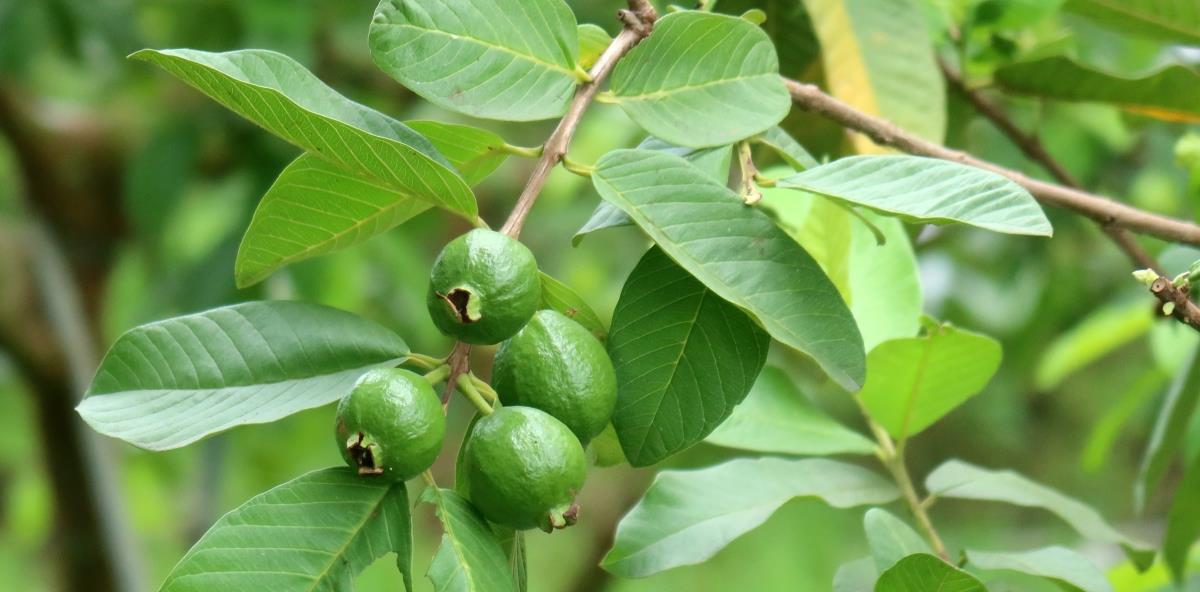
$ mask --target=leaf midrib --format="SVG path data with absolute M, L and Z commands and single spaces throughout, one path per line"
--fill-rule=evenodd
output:
M 700 90 L 713 86 L 743 82 L 765 77 L 769 78 L 779 76 L 775 72 L 765 72 L 757 74 L 738 76 L 730 78 L 724 78 L 699 84 L 678 86 L 634 95 L 623 95 L 618 92 L 613 92 L 617 102 L 653 101 L 668 98 L 674 94 Z
M 446 37 L 451 39 L 475 44 L 501 53 L 505 53 L 534 64 L 566 75 L 574 81 L 577 76 L 575 71 L 555 63 L 546 61 L 536 56 L 519 52 L 513 49 L 477 38 L 451 33 L 436 29 L 429 29 L 406 23 L 387 22 L 379 23 L 379 27 L 384 28 L 391 27 L 396 28 L 411 29 L 425 33 Z

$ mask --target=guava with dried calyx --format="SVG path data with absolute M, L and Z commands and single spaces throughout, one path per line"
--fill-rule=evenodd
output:
M 561 313 L 553 310 L 539 310 L 517 334 L 502 343 L 495 357 L 492 383 L 504 406 L 518 405 L 538 408 L 566 424 L 584 445 L 601 432 L 610 421 L 616 403 L 617 385 L 613 365 L 602 343 L 584 327 Z
M 547 532 L 573 525 L 579 516 L 575 498 L 585 481 L 587 464 L 583 447 L 567 426 L 548 414 L 533 407 L 499 407 L 489 415 L 479 418 L 471 430 L 461 462 L 467 463 L 464 471 L 469 499 L 489 521 L 521 530 L 539 528 Z
M 495 344 L 515 334 L 532 316 L 541 302 L 541 282 L 535 258 L 528 248 L 516 240 L 498 232 L 484 229 L 475 229 L 453 240 L 446 245 L 433 264 L 427 296 L 427 307 L 434 323 L 443 334 L 471 344 Z
M 373 369 L 360 378 L 349 395 L 338 404 L 335 430 L 337 443 L 346 462 L 364 476 L 379 477 L 394 481 L 412 478 L 430 467 L 440 452 L 445 434 L 445 418 L 440 400 L 429 382 L 419 374 L 403 369 Z

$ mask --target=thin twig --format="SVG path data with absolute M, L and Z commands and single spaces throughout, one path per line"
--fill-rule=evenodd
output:
M 517 202 L 501 230 L 505 234 L 515 238 L 519 236 L 525 221 L 552 170 L 564 157 L 581 119 L 603 82 L 620 58 L 651 32 L 657 14 L 647 0 L 629 0 L 629 9 L 618 11 L 618 17 L 624 24 L 623 29 L 598 58 L 589 72 L 591 80 L 579 87 L 567 111 L 545 144 L 540 158 Z
M 1152 282 L 1149 288 L 1150 292 L 1162 302 L 1164 307 L 1170 307 L 1170 316 L 1200 332 L 1200 309 L 1189 297 L 1190 289 L 1188 283 L 1177 287 L 1171 280 L 1160 276 Z
M 1144 211 L 1099 195 L 1053 183 L 1032 179 L 1016 171 L 979 159 L 964 152 L 948 148 L 915 135 L 884 119 L 867 114 L 823 92 L 816 86 L 784 78 L 795 105 L 838 123 L 844 127 L 864 134 L 879 144 L 893 147 L 911 154 L 952 161 L 997 173 L 1024 187 L 1037 199 L 1043 203 L 1072 210 L 1096 221 L 1107 227 L 1121 228 L 1158 237 L 1166 240 L 1200 246 L 1200 225 Z
M 949 554 L 927 511 L 927 507 L 923 500 L 919 497 L 907 468 L 903 452 L 903 446 L 896 446 L 891 437 L 884 428 L 872 420 L 859 399 L 855 398 L 879 445 L 878 456 L 900 490 L 911 512 L 936 554 L 945 560 L 950 561 Z
M 939 60 L 939 65 L 949 85 L 971 103 L 978 112 L 990 121 L 1029 158 L 1040 165 L 1061 184 L 1076 189 L 1083 190 L 1082 185 L 1059 161 L 1049 154 L 1037 134 L 1023 131 L 1008 116 L 1003 109 L 990 101 L 979 92 L 967 86 L 961 75 L 952 68 L 943 60 Z M 1149 268 L 1161 273 L 1161 265 L 1125 230 L 1110 224 L 1101 223 L 1101 228 L 1124 253 L 1140 268 Z

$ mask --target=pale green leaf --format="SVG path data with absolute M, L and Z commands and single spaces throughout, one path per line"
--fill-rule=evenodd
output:
M 421 495 L 421 500 L 434 505 L 444 528 L 441 543 L 427 573 L 434 589 L 439 592 L 517 592 L 510 564 L 494 532 L 487 522 L 470 503 L 455 491 L 430 487 Z
M 819 162 L 796 140 L 779 126 L 774 126 L 755 137 L 755 141 L 769 147 L 782 157 L 788 165 L 799 171 L 819 166 Z
M 875 592 L 987 592 L 986 588 L 977 578 L 931 554 L 919 553 L 907 556 L 885 571 L 881 573 L 874 588 Z
M 1150 330 L 1153 319 L 1152 309 L 1146 306 L 1144 300 L 1136 299 L 1104 306 L 1091 313 L 1082 321 L 1053 340 L 1039 358 L 1035 375 L 1035 385 L 1042 390 L 1054 390 L 1066 378 L 1100 359 L 1123 345 L 1143 336 Z
M 763 212 L 743 204 L 739 197 L 723 185 L 712 180 L 682 158 L 661 152 L 641 150 L 616 150 L 601 158 L 591 179 L 601 196 L 631 217 L 668 255 L 723 299 L 750 313 L 775 339 L 812 357 L 834 380 L 848 390 L 857 390 L 865 377 L 865 361 L 862 340 L 849 309 L 817 263 Z
M 1200 396 L 1200 347 L 1194 347 L 1188 360 L 1176 376 L 1161 405 L 1134 484 L 1134 501 L 1136 509 L 1142 509 L 1164 475 L 1169 465 L 1184 442 L 1188 425 L 1196 411 Z
M 875 444 L 864 436 L 842 425 L 822 412 L 799 390 L 785 372 L 775 367 L 767 367 L 762 371 L 746 399 L 735 408 L 732 414 L 705 441 L 709 443 L 729 448 L 788 455 L 871 454 L 875 452 Z
M 833 592 L 871 592 L 879 575 L 872 557 L 864 557 L 841 565 L 835 573 L 832 586 Z
M 983 570 L 1008 570 L 1042 577 L 1065 584 L 1083 592 L 1113 592 L 1113 588 L 1099 568 L 1089 560 L 1076 552 L 1060 546 L 1053 546 L 1026 551 L 998 552 L 971 550 L 965 552 L 969 564 Z
M 506 143 L 502 137 L 488 130 L 464 125 L 426 120 L 411 120 L 404 123 L 425 136 L 455 168 L 469 185 L 475 185 L 492 173 L 507 157 L 509 153 L 504 150 Z
M 651 248 L 629 275 L 614 311 L 608 349 L 617 374 L 618 394 L 612 421 L 625 455 L 632 466 L 648 466 L 700 441 L 724 421 L 749 392 L 766 359 L 770 338 L 740 310 L 718 297 L 657 248 Z
M 327 86 L 291 58 L 266 50 L 245 50 L 223 53 L 213 53 L 184 49 L 170 50 L 141 50 L 130 57 L 156 64 L 230 109 L 300 148 L 362 176 L 375 179 L 382 185 L 473 219 L 478 212 L 471 189 L 428 140 L 398 121 L 349 100 Z
M 412 591 L 411 574 L 412 531 L 406 484 L 360 477 L 347 467 L 314 471 L 257 496 L 219 519 L 173 569 L 159 591 L 164 592 L 190 592 L 210 590 L 226 592 L 263 592 L 269 590 L 341 591 L 353 589 L 355 576 L 377 559 L 394 552 L 407 589 Z
M 651 36 L 632 50 L 618 64 L 611 75 L 611 87 L 617 102 L 634 121 L 649 133 L 677 145 L 701 147 L 729 144 L 761 132 L 775 125 L 787 115 L 791 105 L 790 97 L 778 73 L 778 59 L 769 37 L 758 27 L 740 18 L 718 14 L 680 10 L 659 19 Z
M 935 60 L 931 37 L 927 29 L 923 8 L 916 0 L 803 0 L 820 44 L 826 80 L 833 95 L 866 113 L 881 116 L 931 141 L 942 143 L 946 127 L 945 83 Z M 859 152 L 879 151 L 865 136 L 855 136 L 854 140 Z
M 586 23 L 578 26 L 577 32 L 579 40 L 579 65 L 584 68 L 590 68 L 612 41 L 612 37 L 602 28 L 594 24 Z
M 999 86 L 1008 91 L 1058 100 L 1112 104 L 1124 110 L 1168 121 L 1200 123 L 1200 74 L 1188 67 L 1175 65 L 1138 77 L 1121 76 L 1081 64 L 1068 57 L 1056 56 L 1031 61 L 1009 64 L 996 70 L 994 77 Z
M 777 186 L 804 190 L 847 203 L 864 207 L 911 222 L 939 224 L 962 223 L 1001 233 L 1046 236 L 1053 234 L 1050 223 L 1034 198 L 1024 188 L 996 173 L 944 160 L 902 155 L 848 157 L 801 172 L 778 181 Z
M 683 471 L 664 471 L 658 474 L 644 497 L 621 521 L 617 528 L 613 547 L 601 562 L 605 569 L 621 577 L 642 577 L 675 567 L 703 562 L 714 555 L 733 540 L 764 522 L 783 504 L 796 497 L 816 497 L 837 508 L 885 503 L 898 497 L 899 493 L 891 483 L 874 473 L 858 466 L 824 459 L 787 459 L 766 457 L 755 459 L 737 459 L 704 469 Z
M 895 339 L 878 345 L 867 356 L 867 381 L 859 396 L 868 413 L 895 438 L 903 439 L 917 434 L 977 393 L 984 387 L 999 367 L 1001 356 L 1001 345 L 989 337 L 945 325 L 932 327 L 928 333 L 919 337 Z
M 1167 516 L 1167 525 L 1163 545 L 1163 558 L 1171 573 L 1174 580 L 1178 583 L 1183 582 L 1187 573 L 1187 565 L 1190 552 L 1195 542 L 1200 539 L 1200 456 L 1196 456 L 1188 466 L 1174 493 L 1174 497 Z
M 584 299 L 568 286 L 547 274 L 541 272 L 542 294 L 542 306 L 559 312 L 583 326 L 600 340 L 604 341 L 607 336 L 607 330 L 597 314 Z
M 1200 5 L 1193 0 L 1066 0 L 1063 10 L 1084 16 L 1102 25 L 1109 26 L 1122 35 L 1137 35 L 1194 45 L 1200 44 Z
M 942 464 L 926 477 L 926 488 L 931 496 L 1001 502 L 1020 506 L 1041 508 L 1053 513 L 1086 538 L 1120 545 L 1135 564 L 1144 569 L 1153 562 L 1154 551 L 1141 542 L 1132 539 L 1114 529 L 1092 508 L 1055 490 L 1040 484 L 1010 470 L 989 470 L 957 460 L 951 460 Z
M 383 327 L 344 311 L 302 302 L 272 301 L 244 303 L 143 325 L 123 334 L 107 352 L 78 411 L 94 430 L 154 451 L 175 448 L 238 425 L 270 422 L 302 410 L 330 403 L 344 396 L 361 374 L 372 368 L 397 365 L 410 351 L 402 339 Z
M 378 67 L 417 94 L 442 107 L 477 117 L 515 121 L 542 120 L 562 115 L 570 101 L 582 73 L 576 69 L 579 47 L 575 16 L 563 0 L 381 0 L 368 33 L 371 52 Z
M 428 209 L 430 203 L 398 193 L 374 180 L 357 175 L 310 154 L 303 154 L 285 168 L 261 200 L 239 247 L 234 274 L 238 287 L 247 287 L 264 279 L 277 270 L 292 263 L 351 246 L 396 226 Z
M 864 528 L 877 572 L 883 572 L 907 556 L 919 553 L 932 553 L 931 548 L 920 535 L 900 519 L 880 508 L 871 508 L 864 514 Z

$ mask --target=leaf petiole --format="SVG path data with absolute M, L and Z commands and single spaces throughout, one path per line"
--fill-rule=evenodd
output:
M 423 354 L 410 352 L 404 362 L 409 363 L 419 367 L 425 370 L 432 370 L 446 363 L 446 358 L 437 358 Z
M 561 162 L 564 168 L 568 171 L 572 173 L 583 177 L 590 178 L 595 170 L 594 166 L 577 162 L 564 155 Z
M 543 154 L 544 146 L 525 147 L 504 143 L 499 149 L 502 153 L 528 158 L 538 158 Z
M 443 364 L 422 376 L 432 385 L 436 385 L 446 379 L 450 373 L 450 366 L 447 364 Z
M 456 382 L 458 390 L 472 402 L 481 414 L 486 415 L 490 415 L 493 411 L 492 406 L 488 404 L 484 397 L 479 391 L 468 375 L 459 375 Z

